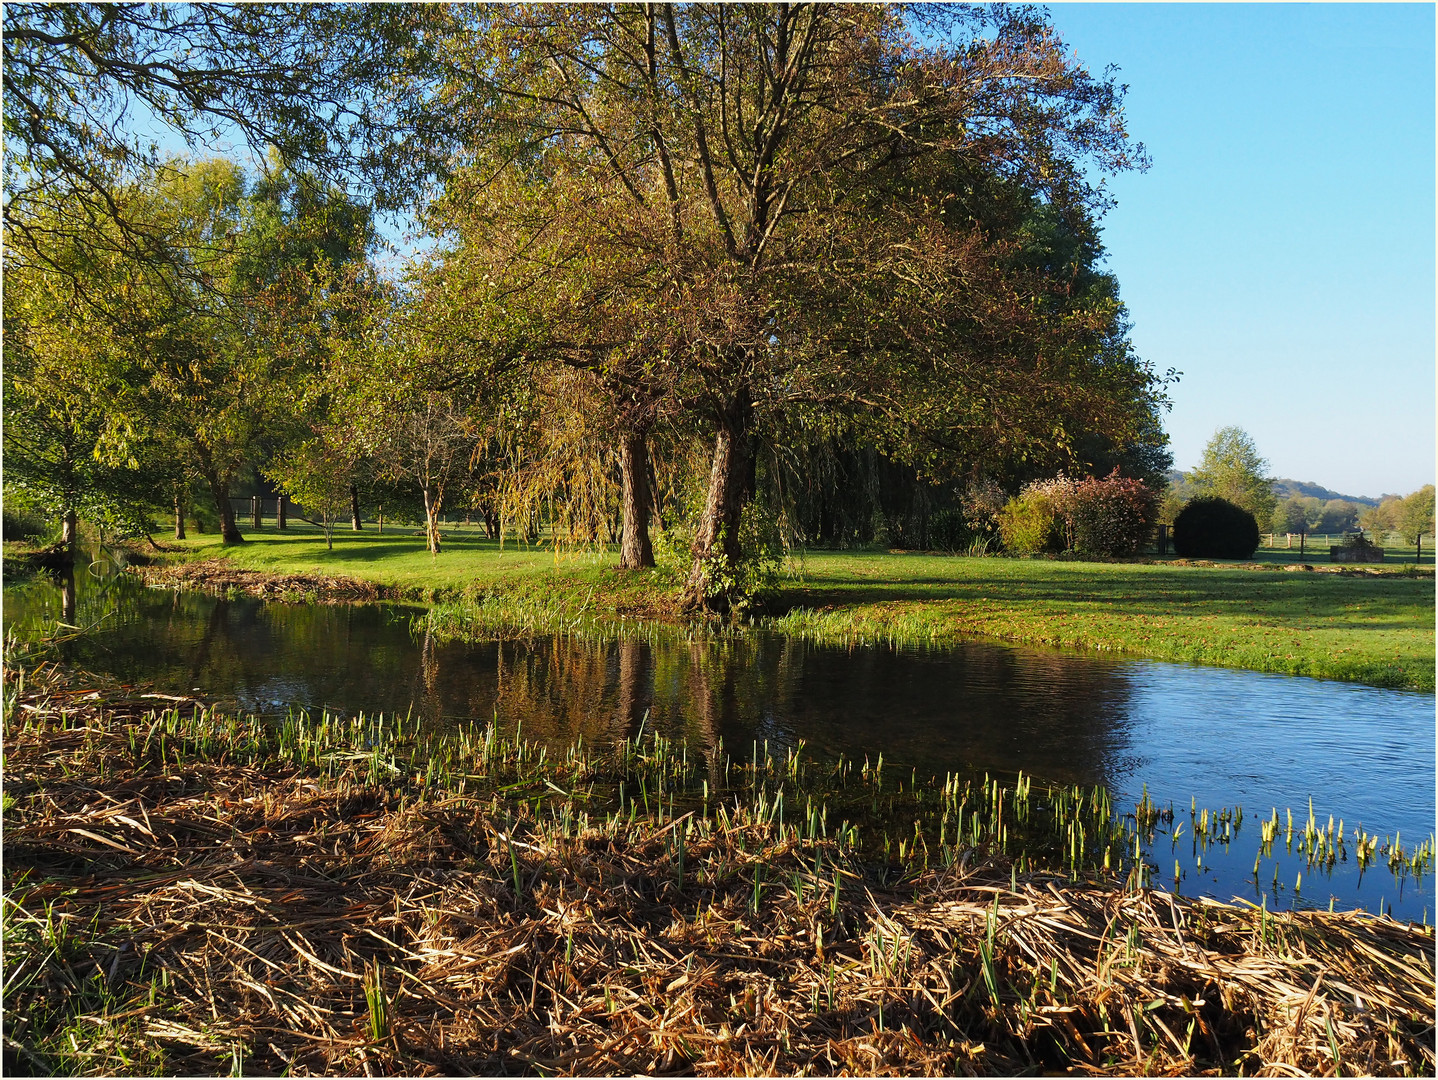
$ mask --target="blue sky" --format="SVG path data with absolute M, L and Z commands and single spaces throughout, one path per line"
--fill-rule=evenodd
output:
M 1183 371 L 1166 424 L 1178 468 L 1193 467 L 1215 428 L 1233 423 L 1249 431 L 1276 475 L 1317 482 L 1345 494 L 1405 493 L 1434 480 L 1435 424 L 1435 8 L 1430 4 L 1356 5 L 1058 4 L 1049 7 L 1055 29 L 1092 70 L 1116 63 L 1129 90 L 1126 109 L 1130 130 L 1151 152 L 1152 168 L 1109 181 L 1118 202 L 1105 221 L 1104 242 L 1133 319 L 1135 348 L 1157 368 Z

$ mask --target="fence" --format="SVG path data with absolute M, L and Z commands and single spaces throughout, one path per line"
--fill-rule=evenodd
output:
M 289 518 L 293 517 L 307 519 L 312 516 L 305 508 L 285 496 L 273 497 L 252 496 L 247 498 L 243 497 L 231 497 L 230 502 L 232 511 L 237 520 L 247 520 L 256 528 L 260 527 L 264 520 L 274 521 L 279 528 L 286 528 Z

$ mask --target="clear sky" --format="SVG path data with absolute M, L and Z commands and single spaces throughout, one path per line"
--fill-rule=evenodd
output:
M 1134 346 L 1158 368 L 1183 371 L 1166 424 L 1178 468 L 1195 466 L 1214 429 L 1231 424 L 1247 429 L 1277 476 L 1316 482 L 1347 495 L 1406 493 L 1435 479 L 1435 7 L 1430 4 L 1056 4 L 1048 9 L 1060 35 L 1092 70 L 1115 63 L 1129 89 L 1126 108 L 1130 131 L 1151 152 L 1152 168 L 1109 181 L 1118 203 L 1106 219 L 1103 239 L 1133 320 Z

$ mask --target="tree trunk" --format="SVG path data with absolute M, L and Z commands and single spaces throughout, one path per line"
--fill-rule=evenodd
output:
M 431 489 L 427 488 L 423 490 L 426 516 L 426 536 L 428 549 L 432 555 L 437 555 L 441 549 L 438 519 L 440 504 L 440 498 L 431 494 Z
M 482 503 L 479 510 L 487 539 L 495 539 L 499 536 L 500 519 L 492 504 L 486 501 Z
M 648 457 L 646 436 L 643 430 L 625 433 L 622 437 L 620 449 L 620 462 L 622 477 L 622 513 L 620 567 L 627 569 L 654 568 L 655 562 L 649 532 L 649 524 L 651 500 L 648 479 Z
M 746 396 L 737 397 L 725 412 L 717 432 L 705 508 L 697 530 L 693 548 L 694 561 L 690 573 L 684 605 L 686 610 L 704 609 L 721 612 L 729 611 L 738 590 L 736 574 L 742 558 L 739 528 L 746 490 L 750 480 L 748 434 L 751 406 Z
M 220 534 L 223 545 L 243 543 L 244 539 L 238 528 L 229 495 L 229 480 L 212 469 L 205 471 L 205 479 L 215 503 L 220 518 Z
M 174 538 L 178 540 L 186 540 L 186 534 L 184 518 L 184 500 L 182 494 L 177 491 L 174 497 Z
M 78 523 L 76 511 L 68 508 L 62 519 L 62 545 L 67 559 L 72 565 L 76 559 L 78 548 Z
M 362 531 L 359 501 L 357 489 L 356 485 L 352 484 L 349 487 L 352 528 L 354 532 Z

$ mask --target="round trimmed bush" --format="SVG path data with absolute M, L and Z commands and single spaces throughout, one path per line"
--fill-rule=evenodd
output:
M 1173 525 L 1173 540 L 1176 553 L 1185 557 L 1240 559 L 1251 557 L 1259 545 L 1259 529 L 1253 514 L 1229 501 L 1218 497 L 1195 497 L 1176 516 Z

